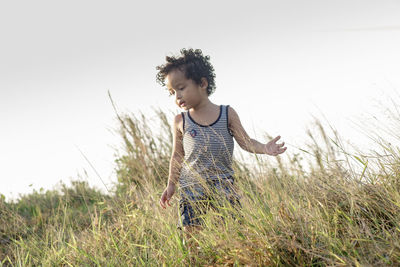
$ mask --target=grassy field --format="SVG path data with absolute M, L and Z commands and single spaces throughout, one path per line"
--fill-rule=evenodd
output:
M 112 192 L 105 194 L 81 181 L 74 181 L 71 186 L 62 185 L 60 190 L 37 191 L 21 197 L 18 201 L 6 202 L 3 197 L 0 201 L 0 263 L 6 266 L 187 266 L 189 260 L 199 266 L 371 266 L 400 265 L 400 148 L 377 138 L 382 151 L 373 155 L 353 154 L 344 150 L 342 142 L 335 132 L 328 133 L 320 122 L 315 122 L 317 131 L 309 132 L 310 141 L 297 153 L 289 152 L 283 157 L 253 156 L 257 166 L 250 166 L 236 158 L 234 166 L 243 208 L 238 212 L 244 217 L 241 225 L 227 214 L 236 212 L 227 204 L 218 213 L 210 211 L 204 218 L 207 226 L 192 238 L 198 248 L 189 254 L 183 234 L 177 227 L 179 218 L 177 192 L 172 202 L 173 206 L 163 211 L 158 202 L 167 182 L 172 140 L 170 127 L 165 113 L 157 110 L 156 123 L 162 130 L 154 133 L 149 119 L 143 116 L 118 115 L 118 125 L 124 148 L 116 155 L 115 166 L 118 180 Z M 224 223 L 218 220 L 219 216 L 224 216 Z M 400 117 L 395 117 L 397 125 Z

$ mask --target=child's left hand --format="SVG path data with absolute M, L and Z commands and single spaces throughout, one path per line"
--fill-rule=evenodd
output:
M 276 156 L 285 152 L 287 148 L 288 147 L 283 147 L 285 143 L 278 144 L 276 143 L 281 137 L 282 136 L 278 136 L 266 144 L 265 145 L 265 153 L 272 156 Z

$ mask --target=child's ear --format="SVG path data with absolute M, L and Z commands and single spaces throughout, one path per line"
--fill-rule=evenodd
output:
M 206 78 L 204 77 L 202 77 L 201 80 L 201 87 L 206 89 L 208 86 L 208 82 Z

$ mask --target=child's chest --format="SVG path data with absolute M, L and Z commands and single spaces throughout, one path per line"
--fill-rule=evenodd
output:
M 197 125 L 192 124 L 187 127 L 185 132 L 183 136 L 183 147 L 186 154 L 191 154 L 195 153 L 199 154 L 203 153 L 212 154 L 217 154 L 224 153 L 230 146 L 232 142 L 228 137 L 224 131 L 223 127 L 200 127 Z

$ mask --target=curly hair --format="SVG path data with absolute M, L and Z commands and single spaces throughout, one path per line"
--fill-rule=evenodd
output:
M 186 49 L 184 48 L 180 50 L 181 56 L 177 57 L 171 56 L 166 56 L 166 64 L 157 66 L 156 69 L 160 72 L 158 72 L 156 77 L 156 81 L 163 86 L 165 86 L 165 80 L 167 75 L 173 70 L 178 69 L 184 72 L 186 78 L 193 80 L 196 84 L 201 85 L 201 78 L 206 78 L 208 82 L 207 93 L 209 96 L 216 90 L 215 77 L 216 77 L 213 66 L 211 65 L 209 56 L 204 56 L 200 49 Z

